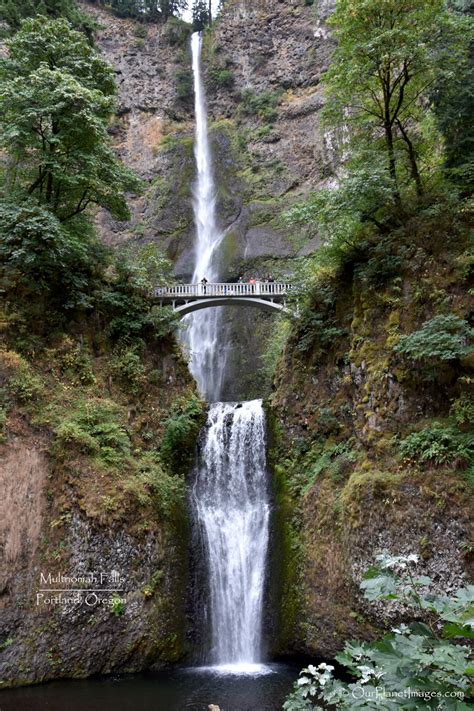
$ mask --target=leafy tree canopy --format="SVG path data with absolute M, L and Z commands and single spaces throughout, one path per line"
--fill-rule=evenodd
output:
M 46 207 L 63 223 L 82 213 L 92 204 L 104 207 L 120 220 L 129 216 L 124 193 L 137 188 L 137 179 L 116 159 L 107 132 L 108 122 L 114 107 L 114 87 L 112 70 L 91 48 L 82 34 L 72 29 L 65 19 L 51 20 L 42 17 L 24 21 L 21 30 L 8 42 L 9 56 L 0 63 L 0 144 L 7 154 L 6 181 L 9 191 Z
M 75 28 L 83 30 L 90 36 L 94 26 L 93 20 L 86 14 L 81 12 L 78 7 L 76 0 L 0 0 L 0 20 L 6 23 L 10 30 L 14 32 L 20 29 L 22 21 L 26 18 L 41 15 L 51 19 L 64 18 L 68 20 Z
M 170 17 L 179 16 L 182 11 L 186 9 L 188 4 L 187 0 L 91 0 L 100 5 L 108 7 L 117 15 L 121 17 L 130 17 L 146 21 L 158 22 L 161 21 L 166 22 Z
M 330 124 L 343 127 L 341 139 L 344 148 L 362 143 L 378 145 L 384 154 L 396 201 L 401 204 L 401 189 L 406 184 L 414 183 L 418 195 L 422 195 L 424 188 L 423 174 L 429 174 L 440 160 L 435 149 L 437 144 L 428 103 L 430 93 L 441 76 L 448 80 L 455 76 L 458 62 L 466 53 L 465 22 L 446 9 L 444 0 L 428 0 L 422 3 L 411 0 L 340 0 L 330 21 L 338 43 L 331 66 L 325 76 L 328 98 L 325 115 Z
M 194 31 L 201 31 L 207 26 L 211 24 L 212 18 L 209 10 L 208 3 L 204 0 L 196 0 L 193 4 L 192 10 L 192 14 L 193 26 Z

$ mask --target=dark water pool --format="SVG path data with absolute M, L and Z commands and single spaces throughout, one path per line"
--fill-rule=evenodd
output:
M 283 701 L 298 676 L 299 668 L 282 664 L 270 664 L 258 673 L 230 673 L 225 670 L 217 672 L 211 668 L 203 669 L 177 669 L 159 673 L 75 681 L 59 681 L 37 686 L 0 691 L 0 711 L 207 711 L 209 703 L 219 705 L 222 711 L 280 711 Z

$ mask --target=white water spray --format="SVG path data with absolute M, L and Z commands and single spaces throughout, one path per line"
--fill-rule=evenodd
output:
M 262 672 L 261 658 L 263 603 L 270 514 L 265 453 L 265 419 L 261 401 L 257 400 L 240 404 L 217 402 L 222 396 L 222 385 L 226 362 L 226 349 L 218 340 L 222 333 L 221 308 L 208 308 L 190 315 L 187 342 L 191 352 L 190 368 L 204 397 L 211 402 L 203 443 L 195 468 L 191 496 L 193 518 L 205 556 L 210 597 L 207 606 L 210 612 L 212 642 L 209 661 L 226 672 Z M 194 150 L 197 172 L 193 190 L 193 205 L 196 228 L 195 264 L 193 282 L 198 284 L 205 277 L 209 282 L 218 281 L 217 252 L 223 236 L 217 227 L 216 212 L 216 193 L 213 175 L 204 90 L 201 73 L 202 36 L 195 32 L 191 41 L 193 65 L 196 123 Z
M 210 282 L 218 281 L 217 251 L 223 236 L 217 227 L 216 212 L 216 193 L 212 165 L 212 158 L 208 134 L 208 124 L 204 88 L 202 80 L 201 65 L 202 33 L 193 33 L 191 41 L 193 74 L 194 80 L 195 112 L 196 121 L 194 151 L 197 172 L 193 190 L 193 206 L 196 229 L 195 263 L 192 281 L 199 284 L 204 277 Z M 218 349 L 217 337 L 220 330 L 221 308 L 212 308 L 197 312 L 189 317 L 188 324 L 187 340 L 191 355 L 190 368 L 204 397 L 209 401 L 216 401 L 220 397 L 225 366 L 225 348 Z
M 265 422 L 261 400 L 238 403 L 216 403 L 211 406 L 208 418 L 206 439 L 198 458 L 191 496 L 192 506 L 204 545 L 208 566 L 212 639 L 211 661 L 217 665 L 236 665 L 243 670 L 261 660 L 262 616 L 266 561 L 268 544 L 270 507 L 268 501 L 265 443 Z

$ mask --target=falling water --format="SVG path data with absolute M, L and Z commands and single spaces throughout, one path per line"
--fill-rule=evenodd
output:
M 209 282 L 218 281 L 217 251 L 224 234 L 217 228 L 216 211 L 216 194 L 212 166 L 212 158 L 208 135 L 208 124 L 204 89 L 201 72 L 202 34 L 197 32 L 192 35 L 191 43 L 194 86 L 196 127 L 195 132 L 194 153 L 197 173 L 193 189 L 193 207 L 196 230 L 195 263 L 192 281 L 197 284 L 205 277 Z M 214 308 L 196 312 L 189 317 L 189 325 L 186 337 L 191 356 L 190 369 L 196 380 L 201 392 L 208 401 L 215 401 L 219 399 L 225 366 L 224 348 L 218 349 L 217 337 L 220 330 L 221 309 Z
M 213 665 L 231 667 L 235 671 L 258 671 L 261 652 L 263 598 L 269 530 L 269 504 L 265 452 L 265 420 L 261 400 L 241 403 L 216 402 L 222 397 L 222 384 L 225 367 L 225 350 L 222 346 L 222 324 L 220 308 L 208 308 L 191 315 L 186 339 L 191 351 L 190 368 L 204 397 L 212 403 L 193 475 L 190 498 L 194 524 L 206 562 L 209 597 L 206 606 L 210 616 L 212 645 L 207 658 Z M 192 282 L 199 283 L 204 276 L 211 282 L 218 280 L 217 254 L 222 238 L 216 219 L 216 197 L 209 140 L 205 98 L 201 72 L 202 36 L 194 32 L 191 43 L 193 63 L 196 123 L 194 151 L 197 173 L 193 191 L 193 204 L 196 228 L 195 268 Z
M 233 665 L 244 670 L 250 665 L 258 663 L 261 657 L 262 615 L 265 568 L 268 544 L 270 507 L 268 502 L 265 443 L 265 421 L 261 400 L 238 403 L 216 403 L 211 406 L 208 418 L 206 437 L 198 457 L 191 497 L 193 511 L 205 551 L 208 567 L 209 600 L 212 638 L 211 662 L 217 665 Z

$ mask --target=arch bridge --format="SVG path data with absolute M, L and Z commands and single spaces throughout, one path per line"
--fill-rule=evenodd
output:
M 171 305 L 175 312 L 183 316 L 195 311 L 211 307 L 227 305 L 251 306 L 274 312 L 279 311 L 289 312 L 286 303 L 286 299 L 293 286 L 286 283 L 257 281 L 253 283 L 222 283 L 192 284 L 181 284 L 156 288 L 153 292 L 153 297 L 162 305 Z

